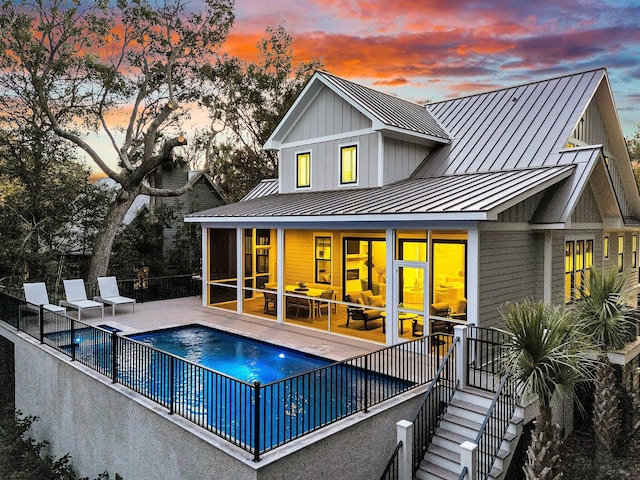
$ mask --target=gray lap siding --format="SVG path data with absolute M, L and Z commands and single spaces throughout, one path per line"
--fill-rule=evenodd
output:
M 544 234 L 525 232 L 506 232 L 502 231 L 492 232 L 485 231 L 480 233 L 479 252 L 479 326 L 488 327 L 501 323 L 499 308 L 506 302 L 517 302 L 528 298 L 540 301 L 543 297 Z

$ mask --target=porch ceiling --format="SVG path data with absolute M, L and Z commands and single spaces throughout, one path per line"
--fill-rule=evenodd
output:
M 559 166 L 496 172 L 490 172 L 409 179 L 381 187 L 283 194 L 272 195 L 222 206 L 188 215 L 184 221 L 193 222 L 227 221 L 233 218 L 246 218 L 279 220 L 333 218 L 337 221 L 360 218 L 364 220 L 378 219 L 391 220 L 399 218 L 454 220 L 478 220 L 494 218 L 498 212 L 570 176 L 574 168 L 573 164 Z

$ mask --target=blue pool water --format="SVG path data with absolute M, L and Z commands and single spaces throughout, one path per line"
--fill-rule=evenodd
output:
M 290 377 L 334 363 L 326 359 L 306 354 L 302 352 L 199 325 L 181 327 L 128 336 L 132 339 L 141 342 L 240 380 L 251 383 L 257 380 L 264 384 Z

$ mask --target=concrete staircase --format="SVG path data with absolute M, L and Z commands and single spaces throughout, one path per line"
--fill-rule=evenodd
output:
M 458 480 L 461 471 L 460 456 L 460 446 L 464 441 L 474 442 L 486 416 L 492 401 L 493 393 L 467 387 L 464 391 L 457 391 L 448 407 L 423 460 L 414 478 L 422 480 Z M 522 428 L 522 414 L 517 408 L 515 414 L 502 441 L 500 449 L 489 476 L 490 480 L 504 480 L 510 462 L 516 447 Z

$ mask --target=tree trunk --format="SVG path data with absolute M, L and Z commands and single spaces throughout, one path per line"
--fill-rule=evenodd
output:
M 617 388 L 614 370 L 606 357 L 601 359 L 601 364 L 597 367 L 594 400 L 593 422 L 596 438 L 600 447 L 597 451 L 600 456 L 607 457 L 613 454 L 616 447 L 616 443 L 620 436 L 619 400 L 617 394 Z
M 549 407 L 541 406 L 539 414 L 535 421 L 535 427 L 532 433 L 531 443 L 526 452 L 527 457 L 523 469 L 526 480 L 556 480 L 561 479 L 562 475 L 559 451 L 559 427 L 551 422 L 551 411 Z
M 129 193 L 123 190 L 120 190 L 115 201 L 107 213 L 103 227 L 99 232 L 94 243 L 93 252 L 88 274 L 87 283 L 92 284 L 96 282 L 98 277 L 106 276 L 108 269 L 113 242 L 127 212 L 137 196 L 137 193 Z

